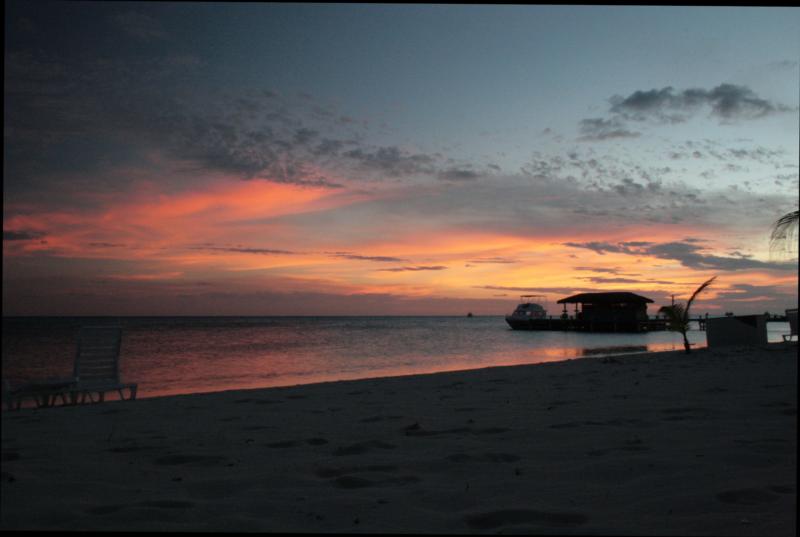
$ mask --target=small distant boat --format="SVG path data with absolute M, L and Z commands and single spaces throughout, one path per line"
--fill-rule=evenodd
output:
M 544 298 L 544 295 L 521 295 L 520 301 L 513 313 L 505 317 L 507 323 L 515 330 L 522 329 L 530 329 L 531 320 L 538 319 L 546 319 L 546 310 L 541 304 L 531 301 L 535 298 Z
M 471 318 L 472 317 L 474 316 L 472 312 L 468 312 L 467 317 Z

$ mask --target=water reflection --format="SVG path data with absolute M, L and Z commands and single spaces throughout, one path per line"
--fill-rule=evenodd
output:
M 372 317 L 358 318 L 127 318 L 122 320 L 124 333 L 120 360 L 122 381 L 139 383 L 139 397 L 294 385 L 320 382 L 418 374 L 600 357 L 616 354 L 684 350 L 680 334 L 665 332 L 634 334 L 516 331 L 508 329 L 502 317 L 480 317 L 468 318 L 426 317 L 408 318 Z M 48 320 L 34 319 L 13 320 L 3 319 L 2 377 L 14 383 L 40 378 L 69 376 L 72 372 L 77 330 L 87 319 Z M 695 350 L 706 346 L 705 333 L 694 329 L 687 334 Z M 780 333 L 788 331 L 788 324 L 769 323 L 770 341 L 781 341 Z
M 634 345 L 632 346 L 616 346 L 580 349 L 582 355 L 585 356 L 607 355 L 614 354 L 633 353 L 648 352 L 649 348 L 647 345 Z

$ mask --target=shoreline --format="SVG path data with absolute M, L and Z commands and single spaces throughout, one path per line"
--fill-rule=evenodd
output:
M 774 343 L 758 348 L 697 349 L 687 356 L 682 350 L 568 359 L 563 361 L 275 387 L 153 397 L 121 402 L 2 413 L 2 529 L 269 531 L 334 532 L 515 532 L 587 534 L 795 535 L 797 344 Z
M 179 393 L 138 397 L 136 399 L 156 399 L 172 397 L 212 395 L 233 392 L 244 392 L 293 388 L 341 383 L 415 377 L 461 373 L 494 369 L 517 368 L 531 367 L 549 364 L 557 364 L 581 360 L 603 360 L 607 358 L 618 358 L 622 357 L 641 358 L 656 355 L 663 355 L 672 353 L 679 354 L 685 354 L 684 350 L 658 350 L 656 351 L 611 353 L 586 356 L 578 356 L 531 363 L 491 365 L 459 369 L 424 372 L 392 374 L 381 376 L 373 376 L 315 381 L 304 383 L 257 387 L 233 388 L 204 392 Z M 703 347 L 693 348 L 692 353 L 707 349 L 704 343 Z M 107 401 L 116 401 L 119 399 L 107 399 Z

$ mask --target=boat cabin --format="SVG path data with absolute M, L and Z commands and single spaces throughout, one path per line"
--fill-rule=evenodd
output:
M 515 318 L 523 318 L 542 319 L 546 317 L 546 310 L 541 304 L 533 302 L 532 299 L 537 298 L 544 298 L 544 295 L 520 295 L 520 302 L 511 316 Z

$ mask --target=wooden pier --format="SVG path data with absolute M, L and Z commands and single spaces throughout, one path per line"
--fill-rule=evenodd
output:
M 529 300 L 535 295 L 524 295 L 520 297 L 522 301 L 511 315 L 506 316 L 507 323 L 515 330 L 579 331 L 584 332 L 622 332 L 635 333 L 668 330 L 668 320 L 662 316 L 651 317 L 647 316 L 647 304 L 654 301 L 646 297 L 625 291 L 612 291 L 597 293 L 581 293 L 558 300 L 557 304 L 563 304 L 563 313 L 557 317 L 546 317 L 544 307 Z M 707 317 L 689 318 L 690 322 L 697 322 L 700 330 L 705 330 Z M 566 308 L 568 304 L 574 305 L 574 311 L 571 316 Z
M 558 317 L 550 317 L 546 318 L 535 318 L 520 320 L 511 320 L 507 318 L 509 325 L 515 330 L 562 331 L 603 332 L 643 332 L 664 331 L 668 329 L 666 319 L 658 318 L 644 320 L 628 321 L 584 320 L 571 317 L 566 318 Z M 705 330 L 706 318 L 698 317 L 689 320 L 699 323 L 699 330 Z

